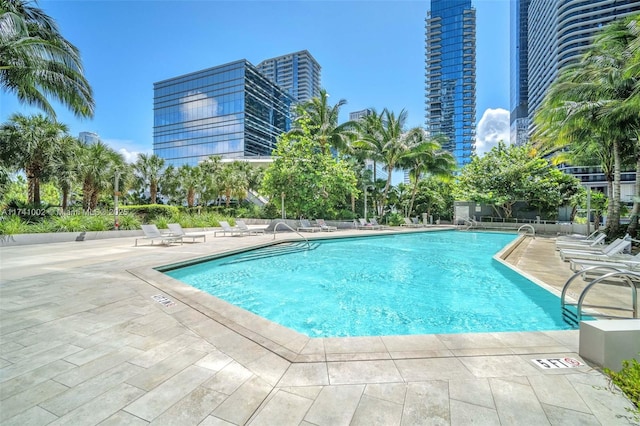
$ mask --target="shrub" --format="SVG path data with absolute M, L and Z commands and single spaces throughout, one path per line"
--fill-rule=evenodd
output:
M 29 227 L 26 223 L 21 220 L 19 216 L 13 216 L 15 215 L 8 216 L 0 216 L 0 235 L 4 236 L 8 236 L 16 234 L 26 233 L 29 232 Z
M 612 382 L 620 388 L 625 395 L 629 398 L 636 408 L 634 413 L 633 413 L 636 418 L 640 415 L 640 363 L 634 359 L 622 361 L 623 367 L 620 371 L 616 373 L 606 368 L 604 370 L 606 374 L 610 377 Z
M 397 213 L 390 213 L 385 217 L 386 223 L 387 224 L 393 226 L 399 226 L 403 224 L 404 224 L 404 218 L 401 214 Z
M 127 214 L 118 216 L 119 230 L 139 230 L 142 223 L 138 216 L 133 214 Z
M 155 204 L 149 205 L 128 205 L 120 206 L 119 210 L 138 215 L 143 223 L 149 223 L 161 217 L 169 217 L 175 214 L 179 214 L 180 209 L 176 206 L 163 205 Z
M 48 222 L 52 232 L 81 232 L 87 230 L 87 222 L 83 216 L 77 215 L 64 215 L 60 216 L 55 216 L 51 218 Z

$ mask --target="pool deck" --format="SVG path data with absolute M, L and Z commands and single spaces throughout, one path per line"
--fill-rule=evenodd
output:
M 252 315 L 162 275 L 153 267 L 273 242 L 273 235 L 215 238 L 211 235 L 207 241 L 166 246 L 144 242 L 135 248 L 135 237 L 7 247 L 0 248 L 0 425 L 149 425 L 410 425 L 414 424 L 491 425 L 632 425 L 627 409 L 633 405 L 621 394 L 611 390 L 603 373 L 591 366 L 544 370 L 532 363 L 533 358 L 578 358 L 578 331 L 526 332 L 312 339 Z M 536 279 L 558 289 L 571 273 L 554 250 L 553 239 L 536 237 L 514 251 L 508 261 Z M 338 231 L 330 236 L 377 234 L 388 231 Z M 327 233 L 308 234 L 309 238 L 327 237 Z

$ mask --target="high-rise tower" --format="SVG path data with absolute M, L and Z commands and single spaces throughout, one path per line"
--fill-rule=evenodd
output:
M 590 45 L 594 36 L 601 28 L 615 19 L 624 17 L 640 11 L 640 0 L 530 0 L 528 8 L 528 113 L 531 127 L 532 119 L 542 102 L 548 88 L 558 75 L 559 70 L 578 59 Z
M 510 17 L 510 56 L 511 60 L 510 69 L 510 139 L 512 144 L 519 145 L 525 144 L 528 140 L 528 130 L 529 126 L 528 109 L 528 11 L 530 0 L 516 0 L 511 2 Z
M 475 150 L 476 94 L 476 17 L 475 10 L 471 5 L 471 0 L 431 0 L 425 23 L 425 127 L 432 134 L 445 134 L 450 141 L 442 147 L 452 153 L 456 159 L 458 166 L 462 166 L 470 162 L 472 154 Z
M 265 60 L 259 63 L 256 68 L 268 79 L 282 88 L 286 92 L 293 97 L 294 101 L 301 103 L 320 95 L 320 72 L 321 68 L 319 64 L 307 50 L 296 52 Z

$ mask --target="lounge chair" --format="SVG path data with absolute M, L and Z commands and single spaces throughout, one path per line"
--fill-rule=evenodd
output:
M 324 219 L 316 219 L 316 224 L 323 230 L 321 231 L 329 232 L 336 231 L 338 228 L 335 226 L 331 226 L 327 225 Z
M 167 225 L 170 231 L 171 235 L 178 236 L 185 238 L 191 238 L 194 243 L 196 238 L 203 238 L 203 242 L 206 242 L 206 234 L 202 233 L 184 232 L 184 231 L 180 224 L 176 223 L 172 223 Z
M 359 221 L 361 229 L 381 230 L 383 226 L 379 225 L 375 225 L 366 221 L 364 218 L 359 218 Z
M 412 223 L 416 226 L 414 227 L 424 227 L 425 225 L 419 222 L 419 221 L 418 217 L 415 217 L 411 218 Z
M 245 231 L 250 235 L 254 235 L 265 234 L 265 229 L 263 228 L 249 228 L 246 223 L 242 220 L 236 220 L 237 228 L 241 230 Z
M 388 230 L 392 228 L 388 227 L 390 226 L 379 224 L 375 218 L 372 218 L 368 220 L 371 225 L 380 227 L 380 229 L 384 230 Z
M 580 250 L 574 249 L 562 249 L 559 251 L 561 259 L 565 261 L 568 261 L 572 259 L 589 259 L 600 260 L 610 258 L 614 255 L 620 254 L 627 250 L 629 250 L 631 246 L 631 241 L 626 239 L 626 236 L 625 239 L 617 239 L 608 245 L 598 249 L 592 247 L 588 247 Z
M 219 221 L 220 225 L 223 229 L 220 231 L 215 231 L 214 234 L 214 238 L 218 233 L 222 233 L 225 237 L 226 236 L 228 232 L 231 236 L 240 236 L 249 235 L 249 231 L 243 230 L 239 228 L 236 227 L 232 228 L 227 221 Z
M 560 241 L 556 240 L 556 251 L 564 248 L 573 249 L 581 249 L 587 247 L 595 247 L 599 245 L 603 245 L 607 234 L 601 233 L 592 239 L 579 241 Z
M 630 255 L 618 255 L 606 257 L 599 260 L 593 259 L 570 259 L 570 268 L 575 272 L 577 272 L 592 267 L 599 266 L 628 269 L 634 271 L 640 271 L 640 253 L 632 256 Z
M 135 242 L 135 246 L 137 246 L 140 239 L 147 240 L 151 240 L 151 245 L 153 245 L 154 241 L 158 240 L 162 243 L 160 244 L 169 245 L 174 242 L 178 242 L 183 243 L 182 236 L 177 236 L 169 234 L 162 234 L 155 224 L 150 224 L 148 225 L 141 225 L 142 230 L 144 234 L 144 237 L 136 238 Z
M 400 225 L 403 226 L 410 227 L 414 228 L 420 226 L 413 223 L 413 222 L 409 217 L 405 217 L 404 219 L 404 223 Z
M 564 235 L 557 236 L 556 240 L 559 241 L 576 242 L 583 241 L 592 240 L 596 238 L 600 233 L 601 235 L 601 231 L 597 230 L 586 236 L 580 234 Z
M 308 219 L 300 219 L 300 224 L 297 228 L 297 231 L 310 232 L 322 231 L 322 228 L 318 226 L 312 226 Z

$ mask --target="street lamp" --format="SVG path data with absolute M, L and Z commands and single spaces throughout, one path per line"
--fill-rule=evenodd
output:
M 120 194 L 119 189 L 119 181 L 120 173 L 117 169 L 115 172 L 114 193 L 114 224 L 115 230 L 119 230 L 118 211 L 118 198 Z

